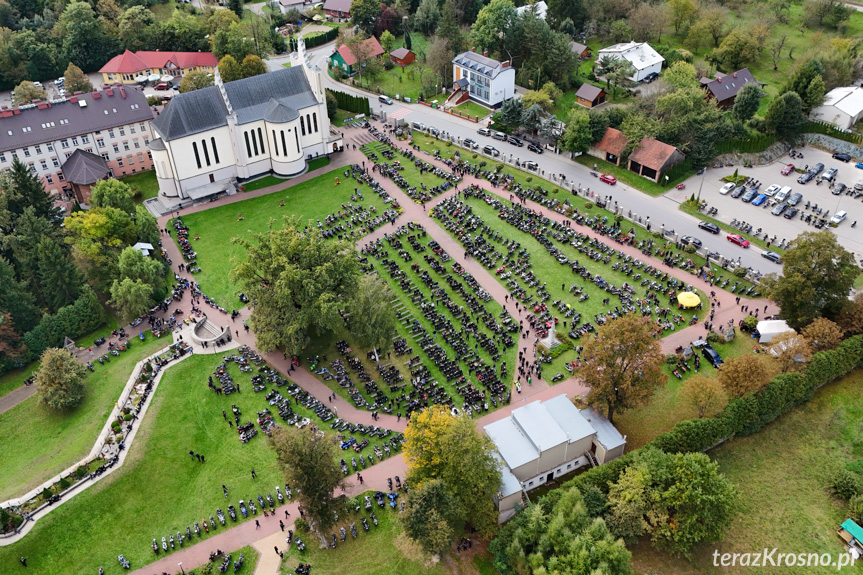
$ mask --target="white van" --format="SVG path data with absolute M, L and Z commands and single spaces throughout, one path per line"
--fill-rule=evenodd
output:
M 393 104 L 393 100 L 387 96 L 385 95 L 380 95 L 378 99 L 378 101 L 384 104 L 391 105 Z
M 781 202 L 785 201 L 792 191 L 792 188 L 789 186 L 783 186 L 780 191 L 775 194 L 774 198 L 777 202 Z

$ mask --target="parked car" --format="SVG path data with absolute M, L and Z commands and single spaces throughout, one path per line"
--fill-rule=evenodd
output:
M 748 203 L 752 201 L 758 194 L 757 190 L 753 188 L 751 189 L 750 189 L 743 195 L 741 199 L 744 203 Z
M 536 171 L 538 169 L 538 165 L 536 162 L 532 161 L 526 161 L 522 163 L 522 166 L 527 169 L 532 171 Z
M 54 81 L 54 83 L 55 85 L 60 86 L 64 84 L 65 80 L 64 76 L 59 78 Z
M 824 169 L 825 168 L 824 164 L 819 162 L 814 165 L 815 166 L 810 167 L 809 172 L 813 174 L 813 175 L 817 175 L 821 173 Z
M 797 182 L 799 184 L 804 185 L 813 179 L 814 179 L 815 175 L 811 172 L 807 172 L 798 177 Z
M 782 168 L 781 173 L 781 174 L 786 176 L 788 175 L 795 170 L 795 165 L 793 164 L 788 164 Z
M 643 82 L 646 83 L 650 83 L 657 79 L 659 75 L 658 73 L 654 72 L 653 72 L 644 77 Z
M 769 197 L 771 197 L 775 195 L 781 188 L 781 186 L 775 184 L 770 186 L 763 192 Z
M 750 242 L 738 234 L 727 234 L 727 240 L 737 245 L 747 248 L 750 246 Z
M 823 180 L 831 181 L 832 182 L 835 178 L 839 170 L 835 168 L 831 168 L 826 171 L 822 177 Z
M 154 87 L 154 90 L 158 91 L 162 91 L 169 90 L 171 86 L 167 83 L 163 82 L 158 84 Z
M 477 134 L 484 136 L 490 136 L 491 134 L 491 130 L 487 128 L 483 127 L 477 130 Z
M 761 206 L 767 199 L 767 195 L 763 193 L 756 196 L 756 198 L 752 201 L 752 205 L 757 206 Z
M 847 211 L 841 210 L 834 214 L 830 221 L 830 225 L 835 227 L 847 218 Z
M 787 203 L 791 206 L 795 206 L 799 204 L 802 200 L 803 196 L 801 193 L 794 193 L 788 198 Z
M 771 212 L 772 215 L 777 216 L 781 215 L 788 207 L 788 204 L 785 202 L 781 202 L 775 206 Z
M 385 95 L 380 95 L 378 99 L 379 102 L 389 105 L 393 105 L 393 100 L 389 97 Z
M 848 154 L 844 153 L 833 153 L 832 158 L 846 163 L 850 162 L 851 158 L 852 157 Z
M 535 153 L 539 154 L 543 154 L 543 150 L 541 147 L 531 143 L 531 144 L 528 145 L 528 150 Z
M 789 207 L 785 212 L 783 216 L 786 219 L 791 219 L 795 217 L 799 212 L 799 210 L 793 207 Z
M 738 198 L 746 192 L 746 190 L 745 186 L 738 186 L 738 187 L 734 189 L 731 193 L 731 197 L 736 199 Z
M 847 186 L 843 183 L 837 183 L 832 186 L 831 193 L 834 195 L 841 195 L 847 188 Z
M 780 254 L 772 251 L 762 251 L 761 255 L 766 259 L 775 263 L 783 263 Z
M 421 131 L 425 131 L 426 127 L 424 123 L 418 122 L 412 122 L 412 128 Z
M 859 169 L 863 169 L 863 162 L 857 162 L 855 165 L 855 167 Z
M 471 149 L 477 149 L 479 144 L 475 141 L 469 138 L 465 138 L 463 141 L 463 144 L 466 148 Z
M 436 137 L 440 135 L 440 130 L 435 127 L 429 125 L 428 129 L 428 133 L 431 135 Z
M 709 344 L 702 347 L 702 355 L 715 369 L 724 363 L 719 353 L 713 348 Z
M 519 147 L 523 147 L 524 143 L 520 140 L 519 139 L 512 136 L 511 136 L 507 138 L 507 142 L 514 145 Z
M 605 174 L 602 174 L 599 179 L 603 182 L 612 185 L 616 184 L 616 178 L 613 176 Z
M 730 182 L 722 186 L 719 193 L 722 195 L 725 195 L 732 191 L 736 187 L 736 183 Z
M 854 185 L 854 190 L 857 191 L 863 191 L 863 179 L 857 181 Z
M 501 132 L 494 131 L 491 135 L 492 138 L 501 141 L 506 141 L 507 139 L 507 135 Z
M 719 234 L 720 229 L 715 223 L 703 221 L 700 221 L 698 225 L 699 228 L 714 234 Z
M 784 186 L 776 193 L 774 197 L 775 201 L 779 202 L 783 202 L 790 196 L 792 192 L 792 188 L 789 186 Z
M 490 155 L 495 157 L 499 156 L 500 152 L 495 148 L 493 146 L 487 145 L 483 147 L 482 152 L 485 154 Z
M 693 236 L 685 235 L 680 238 L 680 242 L 685 245 L 692 245 L 697 248 L 701 248 L 702 244 L 701 240 Z

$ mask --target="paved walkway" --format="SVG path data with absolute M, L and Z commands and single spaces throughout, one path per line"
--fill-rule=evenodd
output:
M 35 384 L 28 386 L 22 385 L 0 398 L 0 414 L 14 407 L 37 393 L 37 387 Z

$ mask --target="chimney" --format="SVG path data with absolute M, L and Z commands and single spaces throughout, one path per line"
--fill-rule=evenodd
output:
M 121 96 L 124 100 L 126 98 L 126 94 L 124 88 L 121 88 L 120 91 Z
M 502 62 L 501 66 L 502 68 L 509 67 L 510 65 L 510 61 L 508 60 L 503 62 Z
M 102 95 L 100 92 L 94 92 L 93 94 L 93 98 L 96 99 L 100 99 Z
M 110 88 L 106 90 L 105 93 L 108 96 L 113 96 L 113 89 Z
M 486 57 L 488 57 L 488 53 L 485 49 L 483 52 L 483 56 Z

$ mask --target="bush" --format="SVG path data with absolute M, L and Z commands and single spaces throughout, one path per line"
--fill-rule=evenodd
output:
M 41 491 L 41 496 L 42 498 L 47 500 L 48 499 L 54 495 L 53 491 L 49 488 L 44 488 L 42 492 Z
M 133 418 L 133 414 L 129 413 L 128 413 L 123 417 L 124 421 L 131 421 Z
M 684 252 L 688 254 L 692 254 L 696 252 L 696 248 L 693 244 L 689 244 L 684 247 Z
M 587 512 L 592 517 L 601 517 L 605 511 L 607 506 L 607 501 L 606 497 L 600 489 L 594 485 L 588 484 L 583 486 L 579 489 L 582 495 Z
M 88 470 L 86 466 L 82 465 L 83 466 L 79 466 L 75 471 L 75 474 L 77 478 L 81 479 L 89 473 Z
M 584 206 L 585 211 L 586 210 L 589 210 L 593 208 L 594 206 L 592 202 L 586 202 Z
M 495 172 L 500 172 L 504 169 L 504 165 L 502 163 L 498 163 L 495 167 Z
M 155 96 L 149 96 L 146 98 L 149 106 L 158 106 L 162 104 L 164 99 L 160 96 L 153 95 Z
M 863 495 L 858 494 L 851 497 L 847 506 L 847 513 L 849 517 L 859 524 L 863 523 Z
M 723 341 L 723 338 L 715 331 L 711 330 L 707 335 L 706 340 L 708 343 L 713 344 L 719 343 Z
M 473 154 L 472 155 L 472 159 L 477 159 L 478 155 L 475 153 Z
M 63 477 L 62 476 L 59 482 L 58 481 L 58 486 L 61 491 L 65 490 L 69 488 L 71 484 L 67 478 Z
M 484 168 L 487 164 L 488 163 L 484 160 L 483 160 L 479 162 L 479 166 L 480 168 Z
M 526 182 L 529 183 L 533 181 L 533 180 L 532 176 L 529 176 L 526 178 Z
M 305 519 L 299 518 L 294 521 L 295 529 L 297 533 L 309 534 L 309 526 Z
M 111 427 L 115 432 L 118 432 L 120 429 L 120 423 L 116 420 L 112 422 Z
M 666 358 L 665 364 L 674 365 L 678 362 L 679 358 L 676 354 L 668 354 Z
M 739 266 L 734 269 L 733 273 L 736 277 L 741 278 L 745 277 L 748 271 L 749 270 L 745 267 L 743 266 Z
M 832 493 L 843 500 L 848 501 L 863 491 L 863 483 L 860 476 L 855 473 L 844 468 L 840 468 L 831 475 L 829 487 Z
M 758 318 L 752 315 L 748 315 L 743 319 L 743 324 L 745 328 L 751 330 L 756 328 L 758 323 Z
M 383 64 L 384 69 L 388 71 L 393 69 L 394 68 L 394 64 L 392 60 L 388 59 L 387 58 L 384 62 L 384 66 Z

